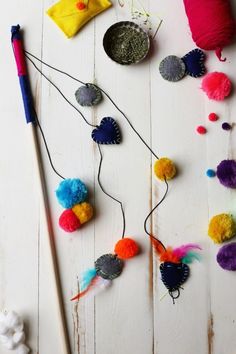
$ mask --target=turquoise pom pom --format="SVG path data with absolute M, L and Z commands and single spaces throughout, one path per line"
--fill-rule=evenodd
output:
M 86 185 L 79 179 L 67 179 L 62 181 L 59 185 L 57 191 L 56 189 L 56 194 L 58 201 L 65 209 L 69 209 L 73 207 L 75 205 L 83 202 L 87 199 L 88 191 Z

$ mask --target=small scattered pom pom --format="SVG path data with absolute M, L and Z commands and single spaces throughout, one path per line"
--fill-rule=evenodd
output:
M 208 169 L 206 172 L 207 177 L 212 178 L 216 176 L 216 172 L 212 169 Z
M 208 117 L 209 120 L 213 122 L 217 121 L 219 118 L 217 114 L 215 113 L 210 113 Z
M 197 134 L 198 132 L 201 136 L 202 135 L 206 134 L 207 130 L 204 126 L 199 126 L 196 128 Z
M 124 259 L 128 259 L 133 257 L 137 255 L 139 251 L 139 248 L 137 244 L 133 239 L 127 238 L 123 238 L 116 243 L 114 251 L 118 256 L 119 258 Z
M 83 203 L 75 205 L 72 209 L 73 212 L 79 220 L 81 224 L 83 224 L 89 221 L 93 216 L 93 208 L 89 203 L 85 202 L 83 202 Z
M 227 130 L 227 131 L 232 129 L 232 127 L 229 123 L 225 122 L 222 124 L 222 128 L 223 130 Z
M 232 85 L 230 80 L 227 76 L 226 74 L 219 72 L 214 72 L 207 74 L 202 81 L 202 88 L 209 98 L 215 100 L 220 101 L 225 99 L 230 94 Z
M 217 167 L 217 171 L 216 173 L 220 183 L 226 187 L 231 188 L 236 188 L 236 161 L 234 160 L 223 160 Z
M 79 220 L 71 209 L 66 209 L 68 210 L 63 211 L 59 219 L 59 224 L 62 229 L 67 232 L 73 232 L 80 228 L 81 224 Z
M 236 269 L 236 244 L 234 241 L 233 243 L 227 244 L 220 248 L 220 249 L 217 255 L 217 261 L 218 263 L 223 269 L 231 271 L 235 271 Z
M 58 201 L 65 209 L 69 209 L 73 207 L 75 205 L 83 202 L 87 199 L 88 191 L 86 185 L 79 179 L 67 179 L 62 181 L 59 185 L 57 191 L 56 189 L 56 194 Z
M 232 216 L 228 214 L 223 213 L 215 216 L 211 219 L 209 225 L 208 230 L 208 234 L 215 243 L 221 243 L 227 240 L 232 238 L 235 235 L 236 231 L 235 223 Z
M 168 158 L 164 157 L 165 158 L 161 158 L 155 162 L 154 168 L 154 172 L 157 178 L 163 181 L 166 179 L 167 180 L 171 180 L 176 174 L 176 168 L 173 162 L 173 161 Z

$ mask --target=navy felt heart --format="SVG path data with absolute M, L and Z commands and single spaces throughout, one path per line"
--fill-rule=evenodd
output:
M 185 55 L 182 59 L 185 64 L 186 68 L 186 74 L 196 78 L 199 77 L 203 76 L 205 74 L 206 70 L 204 63 L 205 59 L 205 53 L 201 50 L 197 48 L 196 48 Z
M 120 131 L 118 125 L 114 119 L 110 117 L 106 117 L 101 120 L 100 126 L 97 126 L 92 132 L 92 138 L 96 143 L 101 144 L 118 144 L 121 142 L 121 138 Z
M 178 291 L 181 285 L 188 279 L 190 272 L 189 266 L 183 263 L 182 263 L 163 262 L 160 266 L 161 277 L 164 284 L 169 291 L 170 292 Z

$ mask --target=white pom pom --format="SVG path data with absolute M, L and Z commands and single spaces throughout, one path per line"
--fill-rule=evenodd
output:
M 16 345 L 13 340 L 13 337 L 12 336 L 2 335 L 1 334 L 0 339 L 1 343 L 8 349 L 13 350 L 16 346 Z
M 25 333 L 23 332 L 15 332 L 13 336 L 13 340 L 15 344 L 20 344 L 25 342 Z
M 16 354 L 27 354 L 31 351 L 30 350 L 26 345 L 22 344 L 18 346 L 16 352 Z
M 9 329 L 7 325 L 5 323 L 1 322 L 0 323 L 0 335 L 6 335 L 8 333 Z
M 15 312 L 13 311 L 9 311 L 6 316 L 6 322 L 5 322 L 8 326 L 10 328 L 15 330 L 16 331 L 22 331 L 23 329 L 23 322 L 19 315 Z
M 4 335 L 7 334 L 7 333 L 9 329 L 6 323 L 6 314 L 2 312 L 0 312 L 0 335 Z

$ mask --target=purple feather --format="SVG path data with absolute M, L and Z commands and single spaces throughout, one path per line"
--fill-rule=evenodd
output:
M 186 244 L 174 249 L 173 252 L 174 255 L 180 259 L 181 259 L 188 255 L 189 252 L 193 250 L 201 250 L 201 247 L 199 245 L 195 244 Z
M 223 160 L 217 167 L 217 171 L 216 173 L 220 183 L 226 187 L 231 188 L 236 188 L 236 161 L 234 160 Z

